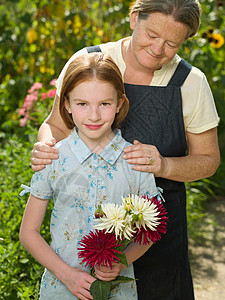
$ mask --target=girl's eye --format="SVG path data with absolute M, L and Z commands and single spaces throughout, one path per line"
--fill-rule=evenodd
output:
M 103 106 L 107 106 L 111 104 L 106 102 L 101 104 Z
M 85 103 L 77 103 L 78 106 L 85 106 L 87 104 Z

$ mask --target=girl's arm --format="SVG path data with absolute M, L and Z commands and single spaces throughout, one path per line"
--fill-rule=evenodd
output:
M 86 272 L 77 268 L 73 268 L 68 265 L 59 257 L 42 237 L 40 234 L 40 230 L 48 204 L 48 200 L 43 200 L 30 195 L 24 214 L 20 230 L 20 240 L 25 249 L 41 264 L 56 276 L 59 280 L 63 282 L 70 291 L 73 294 L 82 300 L 93 299 L 89 292 L 91 283 L 95 280 L 93 277 Z
M 96 266 L 95 268 L 95 272 L 98 279 L 106 281 L 110 281 L 116 278 L 122 270 L 126 268 L 127 267 L 123 264 L 119 263 L 113 263 L 112 270 L 110 267 L 102 266 Z M 140 245 L 137 243 L 132 242 L 125 248 L 124 252 L 126 256 L 128 264 L 128 266 L 135 261 L 140 257 L 151 247 L 152 243 L 149 245 Z

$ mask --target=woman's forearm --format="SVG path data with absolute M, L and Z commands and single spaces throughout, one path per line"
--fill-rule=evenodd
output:
M 202 178 L 206 178 L 212 176 L 216 171 L 218 167 L 219 163 L 219 156 L 195 155 L 190 155 L 183 157 L 169 157 L 165 158 L 166 163 L 165 164 L 165 172 L 163 177 L 167 179 L 184 182 L 190 182 L 198 180 Z
M 55 138 L 56 142 L 58 142 L 63 139 L 67 137 L 69 135 L 70 131 L 68 129 L 66 132 L 57 127 L 52 124 L 51 125 L 47 119 L 40 127 L 38 133 L 38 141 L 41 142 L 46 142 L 52 139 L 53 138 Z
M 60 114 L 59 109 L 59 103 L 60 101 L 58 96 L 56 94 L 54 101 L 52 110 L 49 116 L 48 117 L 41 126 L 38 133 L 38 138 L 39 142 L 44 142 L 48 141 L 53 138 L 55 138 L 57 142 L 67 137 L 70 133 L 70 131 L 66 126 Z

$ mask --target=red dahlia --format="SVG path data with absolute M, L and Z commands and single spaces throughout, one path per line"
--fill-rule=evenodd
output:
M 120 254 L 122 253 L 116 249 L 119 247 L 124 245 L 118 243 L 115 234 L 107 233 L 103 230 L 96 230 L 93 232 L 91 231 L 88 235 L 84 236 L 80 242 L 81 247 L 77 249 L 79 250 L 78 257 L 82 259 L 82 263 L 84 263 L 86 267 L 88 264 L 92 268 L 97 264 L 101 265 L 101 264 L 112 268 L 112 262 L 119 262 L 119 258 L 116 255 L 116 253 Z

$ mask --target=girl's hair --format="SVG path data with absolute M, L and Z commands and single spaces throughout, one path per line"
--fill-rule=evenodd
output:
M 90 53 L 78 57 L 70 63 L 66 71 L 64 78 L 60 95 L 60 100 L 59 104 L 60 114 L 67 128 L 71 129 L 75 127 L 71 114 L 66 110 L 65 105 L 65 100 L 69 101 L 69 93 L 78 85 L 83 82 L 97 79 L 102 82 L 106 82 L 113 85 L 117 92 L 117 101 L 121 98 L 124 100 L 120 109 L 119 113 L 116 114 L 115 119 L 112 125 L 112 129 L 118 128 L 126 117 L 129 110 L 129 102 L 125 94 L 125 90 L 123 82 L 121 73 L 118 67 L 111 57 L 100 52 Z
M 172 16 L 175 21 L 185 24 L 189 27 L 189 32 L 187 38 L 191 37 L 195 35 L 198 29 L 200 24 L 201 8 L 200 4 L 198 0 L 137 0 L 130 6 L 130 14 L 134 12 L 138 12 L 138 16 L 140 20 L 143 19 L 147 19 L 150 14 L 157 12 Z

